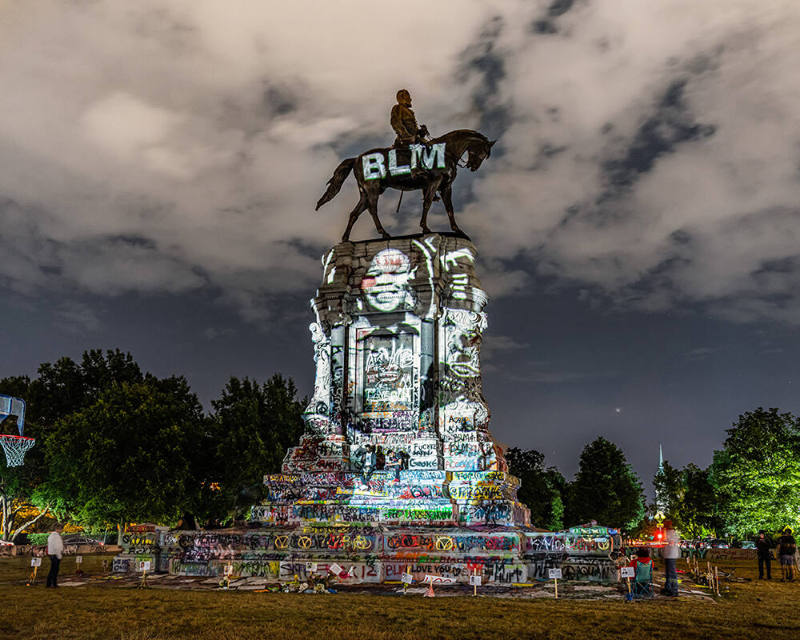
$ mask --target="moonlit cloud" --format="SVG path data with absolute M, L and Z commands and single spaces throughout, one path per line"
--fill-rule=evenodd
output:
M 338 239 L 356 196 L 352 182 L 318 214 L 312 208 L 341 156 L 393 140 L 387 117 L 397 88 L 411 88 L 418 117 L 434 132 L 477 126 L 499 141 L 493 156 L 458 195 L 459 223 L 475 239 L 486 265 L 484 285 L 493 297 L 523 290 L 534 273 L 580 287 L 621 307 L 659 310 L 700 304 L 739 322 L 764 317 L 790 323 L 800 322 L 798 216 L 800 197 L 800 57 L 799 6 L 792 0 L 708 0 L 493 2 L 476 1 L 408 2 L 403 8 L 372 2 L 220 3 L 212 0 L 73 3 L 19 0 L 0 7 L 0 112 L 1 283 L 17 291 L 75 290 L 108 296 L 130 291 L 177 293 L 209 288 L 255 323 L 272 317 L 275 295 L 312 288 L 319 275 L 317 256 Z M 410 211 L 398 221 L 387 199 L 381 210 L 384 224 L 397 233 L 415 230 L 417 219 Z M 362 217 L 353 237 L 372 237 L 371 220 Z M 448 228 L 437 203 L 433 228 Z

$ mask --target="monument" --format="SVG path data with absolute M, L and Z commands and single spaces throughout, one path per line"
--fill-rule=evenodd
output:
M 475 273 L 476 250 L 469 240 L 456 234 L 428 234 L 393 239 L 339 244 L 323 257 L 322 282 L 312 303 L 315 321 L 311 326 L 316 364 L 314 394 L 305 412 L 306 432 L 300 444 L 288 452 L 280 475 L 266 477 L 270 501 L 253 508 L 252 517 L 258 523 L 292 525 L 364 523 L 398 525 L 528 526 L 528 510 L 516 500 L 517 479 L 508 474 L 503 454 L 489 433 L 490 412 L 482 392 L 480 346 L 487 319 L 484 309 L 488 300 Z
M 391 121 L 399 137 L 392 149 L 376 149 L 341 162 L 316 208 L 334 198 L 352 170 L 361 193 L 341 242 L 323 255 L 320 284 L 311 302 L 315 374 L 314 392 L 304 414 L 305 432 L 297 446 L 288 450 L 280 474 L 265 475 L 266 501 L 251 508 L 248 529 L 219 531 L 149 531 L 131 537 L 118 560 L 120 571 L 150 559 L 161 569 L 183 575 L 221 575 L 226 572 L 278 581 L 334 576 L 340 582 L 400 583 L 402 578 L 441 583 L 469 582 L 470 576 L 480 575 L 484 584 L 509 585 L 547 578 L 549 568 L 561 568 L 565 579 L 617 580 L 615 564 L 608 555 L 619 544 L 619 533 L 599 526 L 552 533 L 530 528 L 529 510 L 516 499 L 519 480 L 510 474 L 502 450 L 490 436 L 490 409 L 483 394 L 480 353 L 488 300 L 476 272 L 477 251 L 456 225 L 450 191 L 463 155 L 474 172 L 490 154 L 493 142 L 478 132 L 461 129 L 428 141 L 426 128 L 417 126 L 409 97 L 401 91 Z M 421 234 L 390 238 L 377 217 L 377 200 L 386 188 L 424 191 Z M 431 233 L 425 218 L 437 192 L 449 215 L 451 233 Z M 359 215 L 368 208 L 382 239 L 351 242 L 348 236 Z

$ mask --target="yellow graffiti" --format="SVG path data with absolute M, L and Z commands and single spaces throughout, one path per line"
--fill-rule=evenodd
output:
M 436 545 L 436 550 L 443 551 L 448 551 L 453 549 L 455 544 L 453 538 L 448 536 L 441 536 L 437 537 L 435 545 Z
M 312 538 L 308 536 L 303 536 L 298 539 L 298 547 L 305 549 L 309 549 L 312 545 Z
M 361 535 L 357 535 L 353 541 L 353 548 L 359 550 L 368 550 L 371 546 L 371 541 L 366 537 Z
M 288 548 L 289 540 L 288 536 L 277 536 L 275 539 L 275 547 L 278 549 L 284 549 Z

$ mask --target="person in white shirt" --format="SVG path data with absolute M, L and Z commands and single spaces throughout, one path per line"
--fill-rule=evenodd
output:
M 676 566 L 677 560 L 680 556 L 680 534 L 674 529 L 671 521 L 668 520 L 664 522 L 665 534 L 665 545 L 662 550 L 662 555 L 665 565 L 665 586 L 661 593 L 669 596 L 678 597 L 678 582 Z
M 50 559 L 50 570 L 47 578 L 46 587 L 57 588 L 57 578 L 59 570 L 60 562 L 63 556 L 64 546 L 63 540 L 60 534 L 63 529 L 63 526 L 57 525 L 54 531 L 49 534 L 47 544 L 47 553 Z

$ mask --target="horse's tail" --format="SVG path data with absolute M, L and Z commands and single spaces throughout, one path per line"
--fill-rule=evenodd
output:
M 332 177 L 328 182 L 328 187 L 326 191 L 317 203 L 315 210 L 317 210 L 326 203 L 334 198 L 339 192 L 343 183 L 355 165 L 356 158 L 348 158 L 341 162 L 335 171 Z

